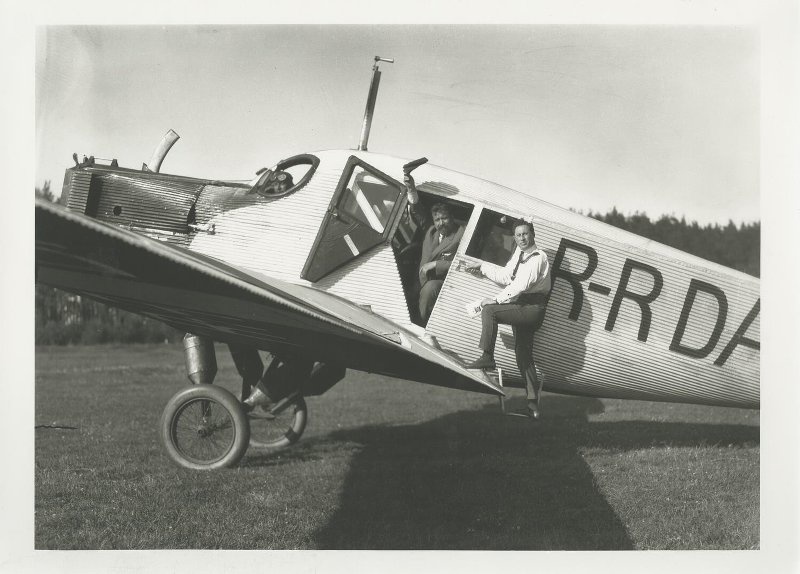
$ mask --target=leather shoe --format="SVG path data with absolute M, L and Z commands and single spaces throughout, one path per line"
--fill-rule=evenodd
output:
M 466 365 L 466 369 L 483 369 L 483 370 L 496 368 L 496 364 L 494 359 L 492 355 L 485 353 L 483 355 L 473 362 Z
M 273 401 L 269 398 L 267 394 L 263 392 L 259 386 L 257 385 L 253 390 L 250 396 L 242 402 L 247 412 L 253 410 L 256 406 L 260 406 L 264 411 L 269 411 L 274 405 Z

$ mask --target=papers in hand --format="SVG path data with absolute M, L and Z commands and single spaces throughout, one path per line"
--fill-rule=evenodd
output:
M 467 316 L 471 318 L 475 317 L 481 313 L 482 307 L 482 300 L 479 299 L 465 304 L 465 309 Z

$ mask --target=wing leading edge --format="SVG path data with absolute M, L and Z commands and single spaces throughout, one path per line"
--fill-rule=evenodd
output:
M 407 330 L 386 319 L 337 296 L 306 286 L 287 283 L 270 277 L 254 274 L 191 251 L 159 242 L 143 236 L 37 200 L 36 205 L 36 263 L 37 281 L 165 322 L 181 330 L 207 336 L 221 342 L 240 344 L 271 351 L 289 350 L 357 369 L 451 388 L 502 395 L 502 391 L 480 372 L 467 370 L 459 361 L 426 343 Z

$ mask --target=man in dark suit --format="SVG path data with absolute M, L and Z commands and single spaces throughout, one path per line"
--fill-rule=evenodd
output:
M 419 297 L 419 305 L 420 315 L 423 323 L 427 323 L 445 278 L 464 232 L 464 228 L 455 221 L 447 205 L 442 203 L 436 203 L 431 210 L 433 225 L 427 231 L 423 240 L 419 271 L 420 292 Z

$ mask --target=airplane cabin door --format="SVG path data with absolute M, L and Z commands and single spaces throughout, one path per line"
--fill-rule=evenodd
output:
M 513 254 L 515 247 L 512 224 L 516 217 L 484 208 L 472 217 L 478 219 L 467 228 L 461 247 L 452 264 L 426 328 L 427 332 L 435 336 L 441 347 L 466 362 L 476 359 L 480 354 L 477 344 L 480 338 L 481 323 L 480 315 L 472 316 L 466 310 L 467 305 L 487 297 L 493 297 L 501 288 L 487 278 L 474 276 L 465 270 L 467 265 L 486 262 L 504 266 Z M 500 324 L 494 358 L 508 376 L 503 378 L 508 386 L 520 386 L 522 380 L 516 365 L 512 332 L 509 326 Z
M 383 243 L 389 243 L 395 231 L 406 204 L 405 188 L 402 184 L 352 155 L 348 160 L 301 274 L 301 278 L 315 282 L 358 256 Z

